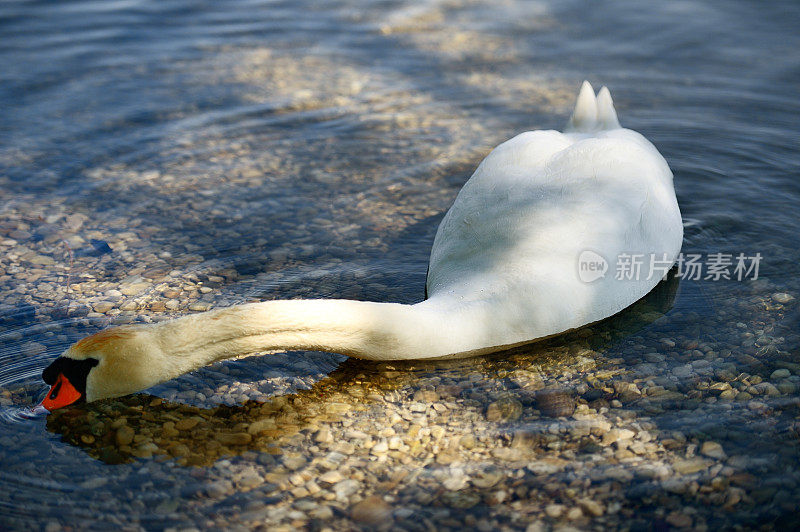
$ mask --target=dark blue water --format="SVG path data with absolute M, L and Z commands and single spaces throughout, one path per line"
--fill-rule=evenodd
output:
M 19 415 L 45 392 L 38 374 L 69 343 L 108 324 L 161 319 L 209 306 L 280 297 L 333 297 L 408 302 L 422 300 L 428 253 L 438 222 L 475 166 L 492 147 L 522 130 L 563 126 L 583 78 L 611 88 L 622 124 L 648 136 L 670 163 L 686 228 L 684 253 L 762 254 L 758 281 L 683 281 L 656 321 L 649 319 L 594 348 L 646 376 L 654 368 L 635 366 L 644 351 L 667 356 L 655 372 L 662 376 L 693 361 L 691 353 L 676 361 L 660 338 L 676 338 L 679 345 L 709 344 L 726 359 L 714 370 L 769 378 L 776 369 L 791 368 L 787 381 L 800 390 L 797 300 L 800 295 L 798 241 L 800 73 L 800 8 L 794 3 L 689 1 L 642 5 L 633 3 L 332 1 L 130 2 L 5 2 L 0 7 L 0 383 L 4 392 L 0 444 L 0 528 L 111 527 L 223 526 L 250 522 L 241 516 L 249 503 L 269 495 L 241 491 L 221 500 L 198 495 L 215 470 L 147 459 L 116 466 L 41 418 L 23 419 Z M 749 486 L 743 505 L 708 526 L 784 524 L 798 490 L 797 440 L 785 437 L 800 393 L 784 391 L 766 401 L 775 424 L 741 414 L 748 409 L 694 411 L 683 402 L 647 414 L 663 431 L 682 430 L 702 440 L 709 434 L 759 465 L 745 474 L 774 481 L 765 493 Z M 262 400 L 312 386 L 338 367 L 345 380 L 386 369 L 356 365 L 332 354 L 301 353 L 229 363 L 166 384 L 152 392 L 170 402 L 206 407 Z M 413 375 L 496 378 L 492 359 L 407 370 L 406 389 L 419 387 Z M 676 385 L 683 394 L 715 379 L 700 374 Z M 730 427 L 743 424 L 768 442 L 755 445 Z M 658 504 L 648 500 L 630 511 L 647 517 Z M 273 516 L 271 523 L 292 523 L 292 517 Z M 687 495 L 687 506 L 704 507 Z M 228 387 L 233 377 L 243 390 Z

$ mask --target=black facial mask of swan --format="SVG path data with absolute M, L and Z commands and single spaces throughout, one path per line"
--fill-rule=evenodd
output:
M 41 405 L 51 411 L 71 404 L 85 401 L 86 387 L 87 378 L 90 370 L 100 362 L 96 359 L 90 358 L 78 360 L 61 356 L 51 363 L 42 373 L 43 380 L 51 387 Z

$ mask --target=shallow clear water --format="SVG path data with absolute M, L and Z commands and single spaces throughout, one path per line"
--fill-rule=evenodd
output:
M 567 2 L 228 2 L 199 4 L 184 2 L 7 2 L 0 5 L 0 388 L 0 528 L 217 527 L 268 525 L 323 527 L 370 523 L 352 507 L 374 493 L 392 504 L 383 526 L 420 528 L 553 526 L 567 518 L 543 513 L 548 502 L 571 507 L 581 497 L 604 501 L 601 517 L 585 506 L 571 524 L 582 527 L 784 527 L 796 522 L 800 364 L 798 321 L 798 150 L 800 11 L 795 2 L 667 2 L 656 5 Z M 759 280 L 673 282 L 621 316 L 588 331 L 502 355 L 455 362 L 378 365 L 317 352 L 251 358 L 207 368 L 134 397 L 44 418 L 26 413 L 44 394 L 40 371 L 71 342 L 112 323 L 153 320 L 242 301 L 294 297 L 332 297 L 407 302 L 422 300 L 428 253 L 438 222 L 475 166 L 492 147 L 522 130 L 563 126 L 582 79 L 610 86 L 622 124 L 645 134 L 670 162 L 686 227 L 683 253 L 762 253 Z M 558 417 L 537 394 L 556 386 L 615 426 L 631 426 L 643 448 L 603 447 L 600 435 L 574 432 L 580 416 Z M 339 469 L 359 485 L 357 492 L 343 495 L 321 482 L 321 495 L 298 490 L 290 475 L 319 476 L 331 451 L 351 456 Z M 246 445 L 218 439 L 277 411 L 276 426 Z M 360 442 L 380 443 L 392 425 L 408 449 L 360 454 Z M 195 416 L 205 419 L 191 437 L 161 435 L 164 424 Z M 315 435 L 329 429 L 355 442 L 349 454 Z M 128 446 L 115 440 L 122 416 L 140 438 Z M 488 488 L 475 479 L 489 469 L 501 470 L 504 480 Z M 422 426 L 423 449 L 416 455 L 412 440 L 405 422 Z M 444 446 L 476 430 L 477 445 Z M 522 415 L 496 415 L 498 405 L 521 405 Z M 722 445 L 725 458 L 701 451 L 708 440 Z M 464 472 L 472 480 L 459 487 L 441 483 Z M 441 403 L 443 410 L 417 410 L 420 403 Z M 562 445 L 535 435 L 561 433 Z

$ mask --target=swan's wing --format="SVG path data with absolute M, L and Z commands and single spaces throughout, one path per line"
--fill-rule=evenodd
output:
M 682 228 L 672 185 L 672 175 L 662 157 L 640 134 L 625 129 L 588 135 L 565 135 L 555 132 L 534 132 L 518 136 L 501 146 L 484 161 L 460 193 L 438 229 L 431 256 L 428 286 L 429 295 L 446 294 L 465 300 L 495 300 L 509 314 L 501 320 L 530 338 L 552 334 L 609 316 L 643 297 L 659 279 L 614 282 L 614 263 L 621 254 L 667 254 L 673 261 L 680 247 Z M 612 273 L 594 283 L 582 283 L 577 275 L 579 255 L 586 250 L 592 250 L 607 259 Z
M 481 162 L 470 181 L 475 179 L 480 180 L 484 178 L 491 179 L 495 176 L 522 173 L 530 175 L 531 170 L 545 166 L 552 156 L 560 152 L 572 144 L 574 140 L 560 132 L 553 130 L 537 130 L 522 133 L 499 145 Z

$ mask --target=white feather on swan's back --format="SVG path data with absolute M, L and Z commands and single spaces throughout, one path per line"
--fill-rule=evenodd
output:
M 443 296 L 469 301 L 493 301 L 498 321 L 531 338 L 553 334 L 610 316 L 640 299 L 656 285 L 659 277 L 648 279 L 646 270 L 640 280 L 614 280 L 614 264 L 620 254 L 665 254 L 670 262 L 676 259 L 682 240 L 682 224 L 668 165 L 652 144 L 637 132 L 620 128 L 608 89 L 602 90 L 596 98 L 589 84 L 584 83 L 565 134 L 555 131 L 525 132 L 498 146 L 485 159 L 461 191 L 439 227 L 432 251 L 427 288 L 430 297 Z M 578 258 L 584 250 L 592 250 L 607 259 L 611 272 L 594 283 L 583 283 L 578 276 Z

